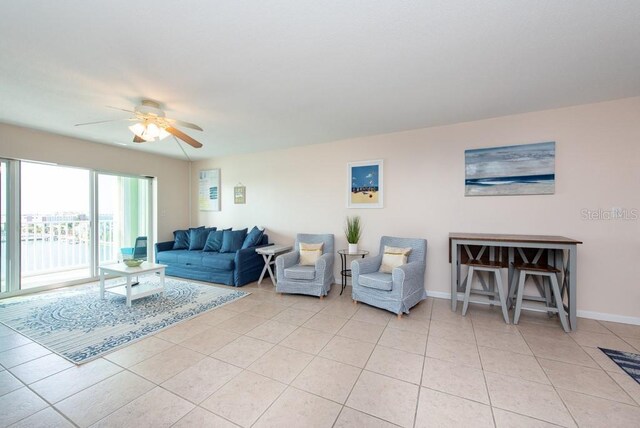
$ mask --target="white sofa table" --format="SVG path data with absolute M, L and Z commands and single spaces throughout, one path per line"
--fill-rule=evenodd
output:
M 166 265 L 149 262 L 144 262 L 138 267 L 129 267 L 123 263 L 118 263 L 99 267 L 100 279 L 100 298 L 104 300 L 105 291 L 121 295 L 126 297 L 126 305 L 130 307 L 133 300 L 141 298 L 161 292 L 164 294 L 165 290 L 165 269 Z M 131 277 L 158 273 L 160 278 L 159 284 L 154 283 L 140 284 L 133 287 Z M 108 287 L 105 286 L 105 277 L 108 274 L 126 278 L 125 284 L 120 284 Z
M 273 245 L 269 246 L 263 247 L 256 249 L 257 254 L 261 254 L 265 262 L 265 266 L 262 271 L 257 284 L 261 284 L 262 281 L 266 272 L 268 272 L 274 286 L 276 285 L 276 280 L 272 268 L 275 264 L 275 259 L 278 255 L 286 253 L 292 250 L 292 246 L 278 245 Z

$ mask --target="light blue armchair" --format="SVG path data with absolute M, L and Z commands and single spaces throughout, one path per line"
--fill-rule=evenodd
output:
M 327 295 L 334 281 L 333 265 L 334 265 L 334 234 L 298 234 L 295 242 L 294 251 L 281 255 L 276 258 L 276 274 L 277 278 L 276 289 L 277 292 L 312 295 L 322 297 Z M 314 244 L 323 243 L 322 254 L 314 266 L 299 265 L 299 248 L 301 243 Z
M 355 260 L 351 262 L 352 278 L 352 297 L 355 302 L 361 302 L 393 312 L 400 318 L 403 313 L 409 313 L 410 308 L 427 297 L 424 287 L 424 277 L 426 265 L 426 257 L 427 243 L 425 239 L 402 238 L 383 236 L 380 242 L 380 252 L 378 256 Z M 379 273 L 385 246 L 406 248 L 411 247 L 412 249 L 407 258 L 407 263 L 393 269 L 391 273 Z

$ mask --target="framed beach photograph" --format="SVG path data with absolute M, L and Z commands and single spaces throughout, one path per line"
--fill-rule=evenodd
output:
M 474 149 L 465 151 L 465 196 L 527 195 L 555 194 L 555 142 L 545 142 L 530 144 Z
M 199 207 L 200 211 L 220 211 L 220 169 L 211 169 L 209 170 L 201 170 L 199 173 Z
M 373 160 L 371 161 L 361 161 L 348 163 L 348 193 L 347 208 L 383 208 L 383 160 Z

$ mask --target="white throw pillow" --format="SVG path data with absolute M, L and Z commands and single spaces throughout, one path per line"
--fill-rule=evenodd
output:
M 299 242 L 299 249 L 300 256 L 299 265 L 306 265 L 315 266 L 316 261 L 319 259 L 322 254 L 323 243 L 313 244 Z
M 411 248 L 404 248 L 385 246 L 381 266 L 378 272 L 387 273 L 392 273 L 394 268 L 402 265 L 407 263 L 407 257 L 411 250 Z

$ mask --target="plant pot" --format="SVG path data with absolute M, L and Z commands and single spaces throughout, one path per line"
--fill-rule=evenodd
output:
M 358 251 L 358 245 L 357 243 L 351 244 L 353 243 L 349 243 L 348 246 L 348 252 L 351 253 L 357 253 Z

